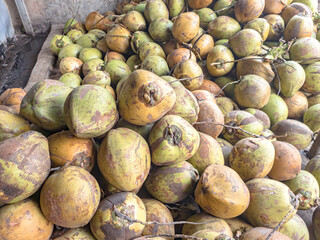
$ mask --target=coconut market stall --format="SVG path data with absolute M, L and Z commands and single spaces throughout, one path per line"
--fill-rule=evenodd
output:
M 53 24 L 25 89 L 14 88 L 6 90 L 0 97 L 0 227 L 0 239 L 58 239 L 86 239 L 90 240 L 123 239 L 231 239 L 245 240 L 268 239 L 297 240 L 320 239 L 319 181 L 320 177 L 319 137 L 320 91 L 320 47 L 318 29 L 318 1 L 237 0 L 229 1 L 134 0 L 121 2 L 109 11 L 87 11 L 84 17 L 85 6 L 77 10 L 62 24 Z

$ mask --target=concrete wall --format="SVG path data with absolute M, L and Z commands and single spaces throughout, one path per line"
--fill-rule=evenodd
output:
M 9 40 L 13 38 L 14 38 L 14 30 L 8 9 L 4 0 L 0 0 L 0 59 L 4 52 L 8 39 Z
M 72 18 L 76 11 L 79 5 L 79 10 L 77 19 L 84 21 L 86 17 L 90 12 L 95 11 L 102 13 L 102 14 L 108 10 L 113 10 L 117 3 L 121 2 L 121 0 L 24 0 L 33 26 L 44 24 L 48 25 L 51 23 L 65 23 L 67 19 Z M 22 24 L 16 7 L 14 0 L 5 0 L 9 8 L 12 20 L 15 26 L 19 26 Z

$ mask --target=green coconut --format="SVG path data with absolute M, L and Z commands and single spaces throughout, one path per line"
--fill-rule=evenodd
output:
M 208 26 L 207 32 L 215 39 L 228 39 L 235 35 L 235 34 L 241 30 L 241 26 L 240 25 L 235 19 L 228 16 L 219 16 L 209 23 Z
M 91 33 L 89 33 L 82 35 L 76 42 L 76 44 L 80 45 L 84 48 L 94 48 L 99 40 L 98 38 L 95 34 Z
M 298 150 L 302 150 L 308 147 L 311 142 L 313 137 L 313 133 L 307 125 L 303 123 L 296 120 L 288 119 L 280 121 L 273 125 L 271 129 L 273 133 L 277 136 L 277 140 L 287 142 L 291 144 L 297 148 Z
M 167 64 L 166 60 L 159 56 L 150 56 L 146 58 L 145 58 L 142 63 L 140 68 L 143 69 L 150 71 L 154 73 L 159 76 L 168 75 L 170 72 L 168 64 Z
M 303 117 L 303 122 L 314 132 L 318 132 L 320 129 L 320 117 L 319 119 L 320 113 L 320 104 L 317 104 L 307 109 Z
M 161 0 L 149 0 L 146 5 L 144 12 L 144 15 L 149 24 L 150 23 L 157 18 L 165 18 L 169 19 L 169 12 L 167 7 L 165 3 Z
M 28 122 L 18 115 L 14 113 L 0 109 L 0 116 L 1 114 L 0 123 L 0 142 L 7 139 L 14 137 L 23 133 L 32 130 L 30 129 L 30 125 Z
M 172 32 L 171 34 L 173 24 L 169 19 L 165 18 L 157 18 L 151 22 L 149 26 L 148 31 L 153 40 L 157 42 L 165 42 L 169 41 L 172 36 Z
M 89 72 L 95 71 L 99 71 L 104 69 L 105 67 L 105 63 L 102 59 L 98 58 L 94 58 L 94 59 L 89 60 L 83 64 L 82 68 L 82 72 L 85 77 Z
M 199 178 L 198 171 L 189 163 L 185 161 L 179 163 L 152 169 L 145 183 L 145 187 L 152 196 L 163 203 L 167 203 L 172 204 L 181 201 L 186 198 L 189 194 L 193 193 L 197 182 Z
M 309 236 L 309 231 L 307 226 L 303 219 L 297 214 L 287 222 L 280 228 L 279 232 L 289 237 L 293 240 L 305 240 L 310 239 Z
M 108 72 L 110 76 L 112 85 L 115 86 L 116 86 L 121 79 L 127 76 L 131 73 L 131 70 L 129 66 L 124 62 L 123 61 L 114 59 L 108 62 L 107 63 L 105 67 L 104 71 Z
M 249 206 L 244 213 L 245 218 L 254 226 L 259 227 L 264 227 L 275 228 L 282 220 L 287 214 L 290 210 L 291 214 L 285 219 L 290 220 L 294 216 L 296 212 L 295 207 L 298 203 L 294 194 L 286 185 L 278 181 L 264 178 L 258 178 L 248 181 L 246 184 L 250 192 L 250 201 Z
M 303 85 L 305 81 L 306 75 L 304 70 L 302 66 L 298 63 L 294 61 L 286 61 L 286 62 L 276 65 L 276 69 L 278 73 L 278 76 L 274 78 L 273 86 L 278 90 L 279 90 L 279 86 L 282 94 L 286 97 L 290 97 L 294 95 Z M 279 80 L 280 82 L 280 87 L 279 84 Z
M 177 16 L 181 13 L 182 13 L 185 7 L 186 3 L 184 0 L 169 0 L 167 1 L 169 12 L 170 18 L 173 18 Z
M 140 31 L 146 30 L 147 26 L 146 25 L 146 21 L 144 17 L 140 12 L 136 11 L 131 11 L 127 13 L 126 13 L 123 19 L 122 20 L 122 24 L 128 28 L 131 32 Z
M 231 84 L 237 80 L 234 79 L 230 76 L 222 76 L 217 78 L 213 81 L 221 88 L 224 88 L 223 91 L 226 95 L 228 97 L 232 99 L 234 99 L 234 92 L 235 84 Z
M 137 31 L 132 34 L 132 35 L 130 43 L 131 49 L 135 52 L 133 53 L 139 54 L 139 48 L 144 44 L 148 42 L 154 42 L 153 40 L 147 32 L 141 31 Z
M 261 36 L 263 41 L 265 41 L 267 38 L 270 30 L 270 26 L 267 20 L 263 18 L 257 18 L 248 22 L 244 27 L 244 29 L 252 29 L 257 31 Z
M 27 93 L 23 99 L 21 103 L 20 111 L 20 115 L 22 116 L 32 123 L 46 130 L 51 131 L 56 131 L 64 129 L 66 126 L 63 109 L 65 101 L 72 89 L 59 81 L 53 80 L 44 80 L 35 84 Z
M 319 197 L 319 185 L 317 179 L 309 172 L 305 170 L 301 170 L 299 174 L 294 178 L 290 180 L 289 180 L 282 183 L 286 184 L 295 195 L 299 194 L 303 195 L 299 198 L 299 209 L 304 210 L 306 210 L 312 208 L 315 204 Z
M 229 112 L 231 111 L 238 110 L 239 108 L 237 104 L 231 99 L 227 97 L 217 97 L 216 100 L 217 104 L 224 115 Z
M 217 141 L 217 140 L 213 138 L 209 135 L 199 132 L 200 138 L 200 144 L 198 149 L 194 155 L 190 158 L 187 161 L 193 165 L 198 171 L 200 175 L 202 174 L 206 167 L 207 167 L 212 164 L 224 165 L 224 157 L 221 146 L 220 145 Z
M 95 85 L 83 85 L 79 87 L 74 89 L 70 94 L 67 99 L 64 106 L 64 110 L 65 120 L 70 131 L 76 136 L 82 138 L 86 138 L 97 137 L 105 133 L 113 127 L 118 119 L 118 114 L 115 101 L 112 95 L 109 91 L 102 87 Z
M 316 62 L 305 67 L 304 70 L 306 75 L 304 85 L 303 83 L 302 90 L 304 91 L 312 93 L 316 93 L 320 92 L 320 62 Z
M 78 240 L 76 239 L 87 240 L 96 240 L 92 234 L 89 228 L 87 227 L 80 227 L 82 228 L 77 228 L 68 230 L 67 232 L 57 238 L 54 239 L 57 240 L 67 240 L 71 239 Z
M 260 109 L 265 106 L 268 102 L 270 97 L 271 92 L 271 88 L 268 82 L 263 78 L 257 75 L 251 74 L 244 76 L 240 78 L 240 82 L 239 83 L 235 85 L 234 92 L 235 98 L 240 106 L 250 108 L 255 108 Z
M 130 123 L 126 121 L 122 118 L 121 118 L 117 123 L 115 127 L 116 128 L 122 127 L 131 129 L 132 130 L 136 132 L 142 136 L 143 138 L 147 140 L 151 130 L 154 124 L 153 123 L 145 125 L 146 126 L 138 126 Z
M 66 73 L 62 75 L 59 79 L 59 81 L 63 82 L 65 85 L 71 88 L 75 88 L 80 86 L 82 81 L 81 77 L 78 74 L 74 73 Z
M 85 76 L 82 82 L 82 85 L 89 84 L 98 85 L 103 87 L 107 85 L 110 85 L 111 83 L 110 75 L 107 72 L 103 71 L 91 71 Z
M 200 8 L 192 11 L 199 15 L 200 19 L 200 27 L 204 29 L 207 29 L 209 23 L 214 20 L 217 16 L 215 12 L 211 9 L 209 8 Z
M 82 31 L 77 29 L 72 29 L 67 33 L 67 37 L 68 37 L 74 42 L 72 43 L 76 43 L 77 40 L 84 35 Z
M 225 165 L 227 166 L 231 166 L 229 164 L 229 157 L 233 148 L 233 145 L 224 139 L 220 138 L 216 138 L 216 140 L 220 145 L 223 153 Z
M 318 155 L 317 155 L 313 158 L 306 164 L 305 169 L 307 171 L 311 173 L 316 179 L 319 184 L 320 180 L 320 156 Z
M 1 184 L 0 193 L 0 205 L 3 204 L 14 203 L 26 199 L 40 189 L 40 188 L 48 176 L 50 171 L 51 165 L 48 142 L 46 138 L 41 133 L 34 131 L 28 131 L 15 137 L 0 142 L 0 167 L 1 171 L 0 180 Z
M 271 93 L 268 103 L 264 106 L 261 110 L 267 114 L 270 119 L 271 123 L 271 125 L 273 125 L 280 121 L 287 119 L 288 115 L 288 108 L 285 102 L 281 97 L 274 93 Z
M 181 117 L 176 115 L 166 115 L 159 120 L 153 127 L 148 138 L 148 142 L 150 146 L 152 159 L 152 163 L 160 166 L 174 164 L 182 162 L 188 159 L 194 155 L 198 149 L 200 142 L 200 138 L 199 134 L 195 128 L 191 124 Z
M 50 49 L 54 55 L 58 55 L 61 49 L 65 46 L 71 44 L 73 44 L 72 40 L 68 37 L 63 35 L 54 35 L 50 42 Z
M 81 45 L 75 44 L 70 44 L 65 46 L 64 46 L 60 51 L 58 55 L 58 59 L 60 60 L 65 57 L 79 57 L 80 51 L 81 51 L 83 47 Z
M 301 38 L 296 40 L 292 45 L 289 50 L 289 55 L 291 60 L 296 61 L 302 61 L 301 64 L 311 64 L 318 61 L 318 58 L 320 54 L 320 44 L 318 40 L 314 38 L 310 37 L 305 37 L 307 38 Z
M 269 129 L 270 127 L 270 120 L 267 114 L 260 110 L 252 108 L 243 109 L 253 115 L 263 124 L 264 128 L 265 129 Z
M 159 56 L 163 58 L 167 57 L 166 56 L 164 52 L 164 51 L 160 45 L 154 42 L 146 41 L 148 42 L 146 42 L 139 46 L 139 51 L 138 49 L 139 55 L 139 56 L 142 61 L 149 56 L 155 56 L 153 55 Z
M 262 138 L 254 138 L 250 137 L 241 140 L 235 144 L 233 148 L 229 157 L 229 161 L 230 167 L 236 171 L 245 182 L 251 179 L 256 178 L 262 178 L 268 175 L 272 168 L 274 162 L 275 154 L 275 150 L 273 144 L 269 140 Z
M 230 126 L 231 126 L 231 128 L 225 127 L 222 132 L 223 137 L 228 141 L 233 144 L 237 143 L 238 141 L 247 137 L 251 137 L 253 135 L 249 135 L 252 134 L 259 135 L 262 133 L 263 129 L 263 125 L 259 122 L 257 118 L 252 115 L 252 114 L 242 110 L 236 110 L 230 112 L 225 115 L 225 125 Z M 242 128 L 245 131 L 241 131 Z M 236 129 L 239 128 L 241 129 Z

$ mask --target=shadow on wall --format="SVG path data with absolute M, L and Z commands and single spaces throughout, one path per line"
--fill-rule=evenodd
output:
M 15 33 L 7 6 L 4 0 L 0 0 L 0 61 L 3 56 L 7 45 L 8 40 L 9 41 L 12 41 L 14 38 Z

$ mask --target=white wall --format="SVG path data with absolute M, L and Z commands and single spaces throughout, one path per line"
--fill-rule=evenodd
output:
M 4 0 L 0 0 L 0 57 L 2 55 L 8 39 L 10 39 L 14 37 L 14 30 L 10 17 L 8 9 Z

